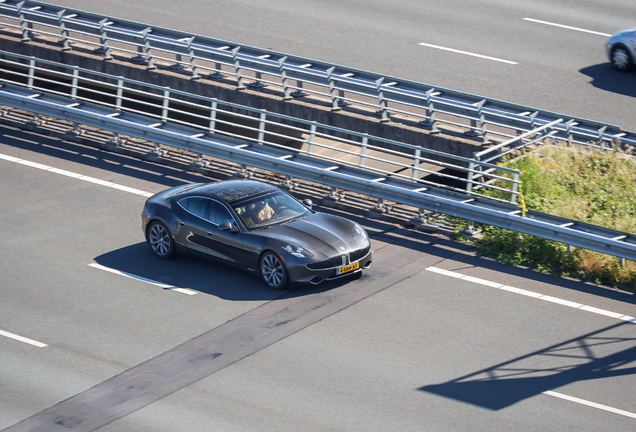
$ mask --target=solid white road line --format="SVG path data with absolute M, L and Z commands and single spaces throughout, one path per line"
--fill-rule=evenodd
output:
M 3 336 L 22 342 L 42 348 L 47 346 L 48 345 L 37 341 L 13 334 L 5 331 L 0 330 L 0 335 Z
M 25 160 L 8 155 L 0 154 L 0 159 L 16 163 L 66 176 L 112 188 L 139 195 L 149 197 L 153 195 L 152 193 L 107 181 L 60 169 L 34 162 Z
M 474 53 L 455 49 L 426 43 L 419 43 L 419 45 L 428 47 L 457 53 L 471 56 L 500 62 L 515 65 L 519 63 L 517 62 L 511 61 L 489 56 Z
M 434 267 L 428 267 L 426 270 L 446 276 L 455 278 L 515 293 L 565 306 L 625 321 L 636 323 L 636 318 L 631 316 L 625 315 L 570 301 L 527 290 L 504 285 L 496 282 L 489 281 Z
M 636 418 L 636 414 L 626 411 L 614 408 L 604 405 L 570 396 L 552 391 L 546 391 L 542 393 L 544 394 L 559 398 L 584 405 L 603 410 L 613 413 L 633 418 Z
M 576 31 L 588 33 L 608 37 L 612 35 L 605 33 L 574 27 L 555 23 L 534 19 L 530 18 L 523 18 L 523 20 L 541 24 L 553 26 Z
M 178 288 L 172 285 L 166 284 L 142 277 L 118 270 L 114 269 L 95 263 L 89 263 L 88 266 L 122 276 L 123 276 L 140 281 L 160 287 L 166 289 L 179 292 L 190 295 L 193 295 L 197 293 L 196 291 L 182 288 Z

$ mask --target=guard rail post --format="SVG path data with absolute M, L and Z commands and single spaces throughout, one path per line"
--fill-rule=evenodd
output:
M 27 88 L 29 89 L 33 89 L 35 72 L 35 62 L 36 62 L 34 58 L 29 59 L 29 70 Z
M 108 40 L 107 30 L 106 29 L 108 25 L 110 25 L 108 18 L 104 18 L 99 22 L 100 26 L 100 35 L 101 33 L 100 39 L 101 47 L 95 50 L 96 54 L 97 53 L 103 54 L 105 60 L 112 60 L 113 57 L 111 55 Z
M 238 46 L 231 50 L 232 54 L 232 58 L 234 63 L 236 76 L 237 80 L 237 90 L 243 90 L 246 88 L 243 82 L 243 80 L 241 72 L 240 62 L 238 57 L 238 53 L 240 49 L 240 47 Z
M 368 144 L 368 135 L 366 132 L 362 137 L 360 155 L 359 164 L 360 168 L 365 166 L 366 153 Z
M 215 100 L 211 102 L 211 107 L 209 124 L 208 131 L 210 133 L 215 133 L 216 121 L 218 102 Z
M 288 56 L 283 56 L 285 57 L 280 58 L 278 62 L 280 73 L 281 80 L 283 87 L 283 100 L 286 101 L 292 100 L 291 91 L 288 82 L 287 74 L 285 68 L 285 62 Z
M 146 70 L 153 70 L 157 68 L 154 64 L 154 60 L 152 55 L 152 51 L 149 39 L 148 40 L 148 35 L 152 30 L 151 26 L 147 28 L 142 31 L 146 60 L 148 64 Z
M 412 171 L 412 179 L 417 181 L 418 177 L 418 172 L 421 155 L 421 150 L 417 148 L 414 155 L 414 159 Z
M 423 126 L 429 128 L 429 133 L 434 134 L 441 133 L 437 126 L 437 122 L 435 118 L 435 110 L 434 106 L 433 97 L 435 94 L 435 89 L 431 88 L 425 92 L 426 100 L 426 115 L 427 119 L 419 123 Z
M 572 119 L 565 123 L 566 129 L 567 138 L 568 142 L 568 146 L 570 146 L 573 144 L 573 140 L 572 127 L 576 125 L 577 123 Z
M 16 5 L 19 18 L 20 26 L 22 33 L 22 41 L 27 42 L 31 40 L 31 33 L 26 20 L 24 16 L 23 8 L 26 1 L 22 1 Z
M 598 136 L 599 144 L 601 148 L 603 151 L 607 150 L 606 142 L 604 138 L 604 133 L 607 128 L 607 126 L 604 126 L 598 129 Z
M 517 203 L 517 198 L 519 194 L 519 177 L 520 177 L 518 172 L 513 173 L 513 181 L 511 189 L 512 189 L 511 193 L 511 197 L 510 201 L 513 205 Z
M 116 109 L 119 111 L 123 110 L 122 109 L 122 102 L 123 96 L 124 82 L 123 77 L 120 77 L 120 79 L 118 79 L 117 88 L 116 105 Z
M 384 81 L 384 77 L 380 77 L 379 79 L 375 81 L 378 100 L 379 101 L 380 109 L 379 113 L 381 122 L 387 122 L 390 120 L 388 116 L 387 107 L 387 103 L 384 97 L 382 89 L 382 82 Z
M 67 51 L 71 49 L 69 39 L 68 31 L 65 26 L 63 19 L 66 9 L 63 9 L 57 13 L 58 21 L 59 28 L 62 39 L 60 42 L 63 51 Z
M 77 99 L 78 90 L 79 76 L 79 69 L 77 66 L 73 66 L 73 76 L 71 84 L 71 98 L 73 99 Z
M 190 60 L 191 74 L 192 74 L 190 79 L 195 80 L 200 78 L 200 76 L 197 72 L 196 60 L 194 49 L 192 45 L 195 38 L 195 36 L 193 36 L 187 40 L 187 47 L 189 55 Z
M 310 133 L 308 151 L 309 155 L 313 154 L 313 151 L 316 134 L 317 126 L 317 122 L 313 121 L 310 128 Z
M 487 127 L 485 119 L 485 114 L 483 110 L 483 108 L 487 101 L 484 99 L 476 105 L 478 113 L 481 131 L 482 139 L 482 143 L 487 145 L 490 141 L 488 140 Z
M 258 134 L 258 141 L 257 139 L 258 144 L 263 145 L 265 144 L 264 137 L 265 139 L 266 119 L 267 113 L 264 111 L 260 113 L 259 125 Z
M 332 76 L 335 69 L 335 66 L 334 66 L 326 70 L 330 93 L 332 100 L 332 106 L 331 110 L 333 111 L 337 111 L 341 110 L 336 94 L 336 90 L 334 81 Z
M 162 116 L 161 118 L 162 122 L 166 122 L 167 123 L 169 119 L 169 114 L 170 94 L 170 90 L 172 90 L 168 87 L 165 87 L 163 94 L 162 103 Z

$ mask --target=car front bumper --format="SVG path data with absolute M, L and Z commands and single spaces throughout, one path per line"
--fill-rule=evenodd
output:
M 308 268 L 308 264 L 316 264 L 314 263 L 307 263 L 307 260 L 293 257 L 285 257 L 285 262 L 290 280 L 297 283 L 305 283 L 318 284 L 326 280 L 331 280 L 352 275 L 370 267 L 372 263 L 372 258 L 373 252 L 369 244 L 369 250 L 361 257 L 355 257 L 358 259 L 352 260 L 346 259 L 344 264 L 334 266 L 322 269 L 314 269 Z M 349 270 L 341 274 L 337 271 L 340 269 Z

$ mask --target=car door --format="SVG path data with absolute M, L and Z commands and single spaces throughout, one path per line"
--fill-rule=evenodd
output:
M 179 208 L 175 209 L 179 218 L 179 228 L 175 235 L 176 242 L 186 248 L 205 254 L 210 254 L 207 244 L 208 240 L 208 232 L 210 228 L 209 215 L 209 207 L 210 199 L 202 197 L 191 197 L 180 200 L 178 203 Z
M 207 238 L 206 245 L 209 250 L 211 255 L 239 266 L 246 267 L 248 262 L 248 252 L 243 241 L 243 232 L 224 230 L 219 229 L 224 222 L 229 222 L 238 228 L 237 223 L 230 211 L 220 202 L 215 200 L 210 200 L 209 207 L 209 221 L 211 226 L 207 233 Z

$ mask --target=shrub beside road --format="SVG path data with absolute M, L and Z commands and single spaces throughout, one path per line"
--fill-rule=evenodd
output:
M 522 192 L 520 202 L 524 210 L 535 210 L 636 235 L 636 159 L 621 150 L 603 151 L 591 148 L 572 148 L 564 145 L 554 146 L 542 146 L 530 153 L 516 155 L 501 165 L 522 170 Z M 494 255 L 499 261 L 513 265 L 526 265 L 559 276 L 589 280 L 600 285 L 607 285 L 626 290 L 636 292 L 636 262 L 626 261 L 623 266 L 619 258 L 578 248 L 569 248 L 564 244 L 500 228 L 478 224 L 484 235 L 476 242 L 479 255 Z M 463 229 L 462 222 L 458 220 L 457 233 Z

